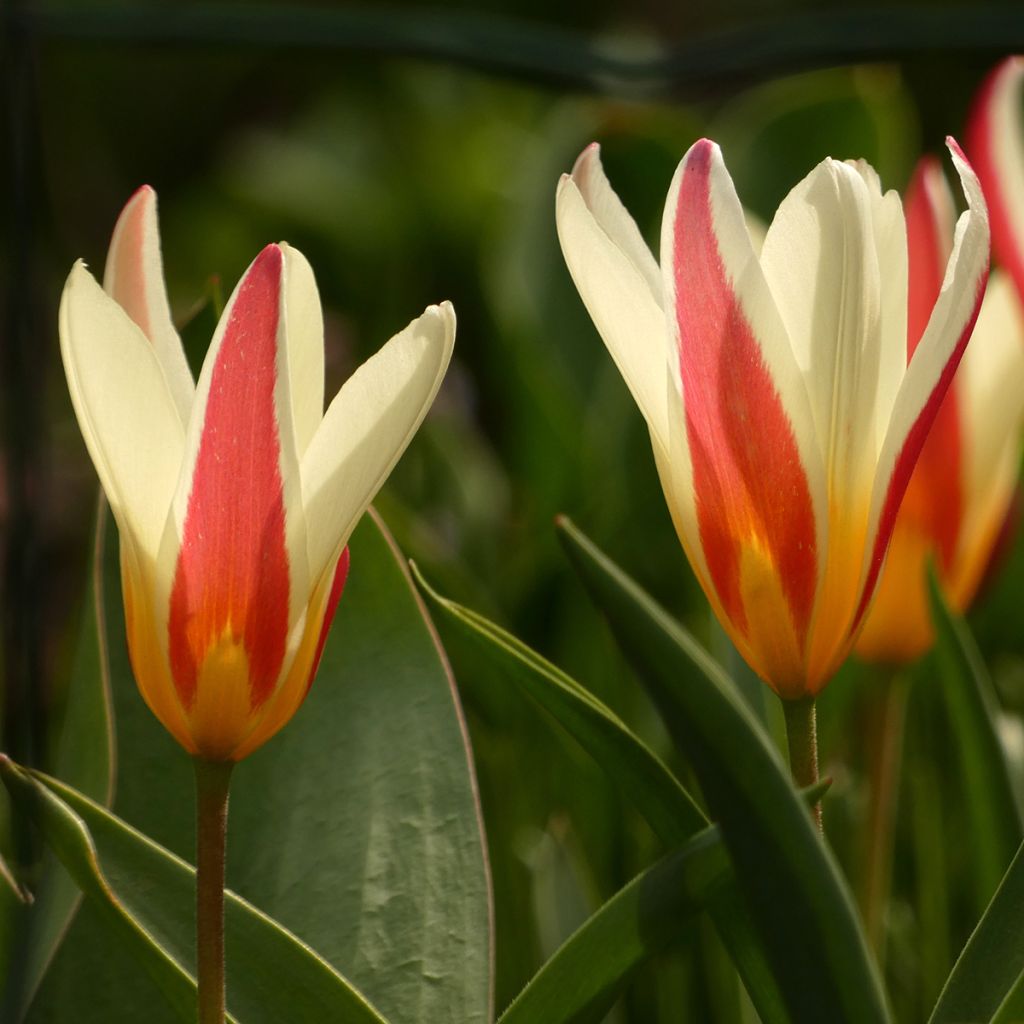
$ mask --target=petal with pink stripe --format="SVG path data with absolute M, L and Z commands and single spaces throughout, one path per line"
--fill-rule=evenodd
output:
M 823 478 L 804 382 L 747 232 L 743 212 L 717 146 L 704 139 L 693 146 L 680 165 L 670 189 L 663 225 L 662 255 L 669 326 L 678 341 L 679 363 L 701 552 L 717 601 L 734 629 L 753 651 L 753 665 L 782 690 L 799 685 L 803 675 L 803 651 L 818 584 Z M 747 615 L 752 602 L 758 603 L 758 615 Z
M 299 502 L 289 502 L 288 487 L 297 485 L 297 464 L 292 431 L 286 348 L 284 258 L 280 247 L 272 244 L 259 255 L 240 282 L 223 315 L 201 375 L 189 435 L 184 470 L 174 507 L 180 546 L 168 603 L 169 657 L 175 684 L 187 710 L 200 696 L 218 733 L 210 743 L 230 745 L 232 731 L 242 728 L 243 709 L 257 708 L 271 696 L 286 665 L 292 623 L 306 612 L 304 540 Z
M 153 345 L 184 427 L 188 423 L 195 387 L 178 334 L 172 322 L 164 278 L 157 213 L 156 192 L 150 186 L 142 186 L 131 197 L 118 218 L 110 243 L 104 277 L 104 288 L 136 323 Z
M 1024 127 L 1021 114 L 1021 95 L 1024 84 L 1024 57 L 1012 56 L 1003 61 L 986 79 L 976 99 L 969 118 L 969 155 L 982 185 L 990 213 L 993 250 L 997 260 L 1011 275 L 1020 294 L 1024 297 Z

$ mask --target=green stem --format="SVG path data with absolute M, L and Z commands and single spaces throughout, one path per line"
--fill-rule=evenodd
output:
M 196 944 L 198 1024 L 223 1024 L 225 1016 L 224 904 L 224 890 L 228 797 L 233 762 L 216 762 L 195 758 L 196 796 Z
M 783 700 L 791 771 L 797 788 L 804 789 L 818 782 L 818 761 L 815 700 L 812 696 L 795 700 Z M 816 802 L 811 810 L 819 831 L 822 827 L 820 802 Z
M 888 903 L 891 881 L 896 803 L 899 786 L 908 685 L 906 679 L 897 673 L 880 680 L 882 691 L 869 693 L 870 700 L 867 748 L 868 772 L 870 784 L 868 818 L 865 833 L 865 856 L 863 886 L 863 907 L 865 928 L 880 965 L 884 962 L 885 944 L 885 910 Z

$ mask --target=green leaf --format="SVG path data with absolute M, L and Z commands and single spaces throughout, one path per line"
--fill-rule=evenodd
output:
M 1024 836 L 1020 811 L 1014 795 L 1010 770 L 996 726 L 998 707 L 993 686 L 982 657 L 966 623 L 948 608 L 933 570 L 929 574 L 929 596 L 936 633 L 935 660 L 944 683 L 949 725 L 957 743 L 964 780 L 965 803 L 971 826 L 967 840 L 974 852 L 975 877 L 979 906 L 985 906 L 998 885 Z
M 566 729 L 621 789 L 625 798 L 643 815 L 653 830 L 669 848 L 687 840 L 708 824 L 704 815 L 669 769 L 610 709 L 576 681 L 506 631 L 475 612 L 443 597 L 431 588 L 414 565 L 415 577 L 427 595 L 463 633 L 479 644 L 491 662 Z M 749 918 L 733 884 L 717 889 L 708 908 L 765 1024 L 790 1020 L 761 948 L 751 931 Z M 683 921 L 676 921 L 677 934 Z M 597 984 L 599 971 L 591 981 Z
M 30 815 L 79 887 L 102 915 L 108 929 L 129 944 L 183 1023 L 195 1020 L 195 987 L 191 969 L 194 952 L 194 871 L 188 864 L 147 839 L 85 796 L 40 773 L 23 770 L 5 758 L 0 761 L 0 774 L 10 793 Z M 228 985 L 228 1001 L 234 1021 L 288 1020 L 289 1024 L 321 1024 L 325 1020 L 361 1024 L 383 1024 L 383 1019 L 351 985 L 298 939 L 236 895 L 228 891 L 225 910 L 226 954 L 233 966 Z M 112 1007 L 124 1012 L 115 987 Z
M 303 707 L 282 732 L 235 769 L 230 805 L 227 878 L 230 887 L 297 935 L 363 992 L 386 1017 L 411 1023 L 449 1019 L 485 1024 L 491 1012 L 491 928 L 487 868 L 473 775 L 461 715 L 447 663 L 398 553 L 380 522 L 367 515 L 352 536 L 351 570 L 316 680 Z M 192 764 L 142 703 L 127 665 L 116 558 L 108 560 L 105 584 L 120 770 L 115 812 L 129 824 L 178 855 L 190 859 L 193 828 Z M 75 1016 L 76 1024 L 109 1024 L 111 1018 L 91 1009 L 91 986 L 119 984 L 132 962 L 108 956 L 101 922 L 79 916 L 39 996 L 30 1024 Z M 127 1022 L 158 998 L 141 984 L 121 1004 Z M 229 950 L 227 967 L 229 991 L 234 971 Z
M 1011 1023 L 1003 1014 L 1008 1002 L 1024 978 L 1024 929 L 1020 926 L 1024 917 L 1024 845 L 1018 851 L 988 907 L 960 955 L 932 1013 L 929 1024 L 986 1024 L 990 1022 Z
M 64 714 L 55 749 L 54 762 L 57 773 L 72 786 L 101 803 L 109 804 L 112 795 L 114 766 L 108 664 L 102 595 L 102 576 L 105 553 L 108 544 L 116 553 L 116 536 L 106 530 L 107 506 L 101 494 L 98 500 L 87 588 Z M 17 1021 L 31 1001 L 81 900 L 79 889 L 50 855 L 46 857 L 30 911 L 19 914 L 20 954 L 9 961 L 3 1011 Z
M 775 748 L 723 672 L 702 648 L 567 520 L 559 521 L 560 537 L 574 565 L 663 714 L 666 724 L 691 762 L 730 852 L 739 884 L 794 1021 L 864 1024 L 889 1020 L 884 996 L 848 891 L 831 854 L 817 832 Z
M 631 802 L 669 849 L 687 840 L 708 824 L 702 811 L 657 755 L 618 718 L 610 709 L 577 682 L 506 631 L 475 612 L 441 596 L 431 588 L 414 564 L 412 573 L 423 591 L 465 635 L 479 642 L 494 663 L 573 736 L 621 788 L 625 798 Z
M 605 904 L 562 945 L 499 1018 L 499 1024 L 584 1024 L 601 1021 L 635 968 L 679 937 L 681 923 L 703 908 L 730 871 L 718 827 L 708 827 L 640 874 Z

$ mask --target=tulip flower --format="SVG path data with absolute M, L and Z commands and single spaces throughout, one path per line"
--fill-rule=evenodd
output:
M 854 650 L 866 660 L 895 664 L 910 662 L 931 647 L 934 638 L 926 587 L 926 564 L 931 557 L 949 604 L 958 612 L 967 608 L 979 586 L 1015 494 L 1021 453 L 1021 428 L 1024 415 L 1024 321 L 1011 280 L 993 270 L 970 343 L 924 445 L 897 515 L 885 565 L 870 609 Z M 919 163 L 906 195 L 909 271 L 907 359 L 911 359 L 938 296 L 952 244 L 954 213 L 952 196 L 937 160 L 928 157 Z
M 758 674 L 789 703 L 810 703 L 849 653 L 869 605 L 910 473 L 974 326 L 988 271 L 989 229 L 979 183 L 955 141 L 947 141 L 968 205 L 957 224 L 942 283 L 912 358 L 907 361 L 907 232 L 899 195 L 882 192 L 877 174 L 864 162 L 823 161 L 782 201 L 759 250 L 750 237 L 741 205 L 717 145 L 701 139 L 685 154 L 671 183 L 662 222 L 660 267 L 603 173 L 596 144 L 586 149 L 557 191 L 557 222 L 563 253 L 580 294 L 647 422 L 660 477 L 677 533 L 704 592 L 738 650 Z
M 348 568 L 347 541 L 357 522 L 409 442 L 437 393 L 452 350 L 456 321 L 450 304 L 430 307 L 353 374 L 324 412 L 323 323 L 311 266 L 298 251 L 283 243 L 267 246 L 247 269 L 225 308 L 195 385 L 169 313 L 163 276 L 154 191 L 142 187 L 128 203 L 114 229 L 103 290 L 80 261 L 70 272 L 60 307 L 61 350 L 75 413 L 119 529 L 128 647 L 139 690 L 155 715 L 188 752 L 207 761 L 238 761 L 264 743 L 293 716 L 309 690 Z

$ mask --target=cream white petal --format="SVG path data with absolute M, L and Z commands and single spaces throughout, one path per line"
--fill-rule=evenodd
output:
M 296 447 L 301 458 L 323 417 L 324 387 L 324 331 L 321 304 L 312 268 L 302 253 L 284 243 L 280 243 L 285 260 L 285 277 L 284 292 L 286 312 L 287 350 Z
M 587 173 L 582 176 L 590 197 L 596 202 L 600 219 L 588 204 L 588 200 L 573 177 L 563 176 L 556 196 L 556 221 L 561 247 L 571 275 L 591 317 L 649 427 L 664 448 L 668 448 L 668 429 L 665 404 L 666 384 L 670 371 L 668 339 L 663 309 L 660 304 L 660 284 L 656 291 L 649 278 L 654 261 L 635 227 L 607 185 L 595 153 L 584 165 Z
M 1016 482 L 1024 414 L 1024 314 L 1013 283 L 1004 274 L 994 271 L 991 275 L 976 326 L 962 360 L 956 381 L 963 436 L 963 490 L 965 505 L 963 535 L 967 539 L 982 526 L 976 519 L 985 514 L 985 508 L 994 506 L 997 514 L 1005 514 L 1009 493 Z
M 180 415 L 154 348 L 117 302 L 107 295 L 79 260 L 72 269 L 63 292 L 59 316 L 61 351 L 72 401 L 85 442 L 121 530 L 128 533 L 140 556 L 155 559 L 183 457 L 184 436 Z
M 455 313 L 449 302 L 429 308 L 356 370 L 333 399 L 301 462 L 302 498 L 306 516 L 310 573 L 313 581 L 332 568 L 349 535 L 407 446 L 425 416 L 439 388 L 450 358 L 455 336 Z
M 646 280 L 656 301 L 661 305 L 662 279 L 660 267 L 631 215 L 612 188 L 603 169 L 599 144 L 593 143 L 584 150 L 576 161 L 571 176 L 595 221 L 608 237 L 633 264 Z
M 871 189 L 864 176 L 848 164 L 826 159 L 793 189 L 780 206 L 768 230 L 761 256 L 761 264 L 806 380 L 817 433 L 821 440 L 833 503 L 849 504 L 850 496 L 868 489 L 880 440 L 876 435 L 875 413 L 882 346 L 882 301 L 881 276 L 876 247 Z M 905 255 L 902 297 L 905 304 Z
M 129 200 L 118 219 L 110 242 L 104 276 L 104 288 L 122 307 L 152 343 L 183 424 L 187 424 L 195 391 L 195 385 L 177 332 L 172 321 L 164 279 L 155 190 L 144 185 Z

